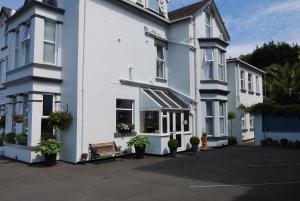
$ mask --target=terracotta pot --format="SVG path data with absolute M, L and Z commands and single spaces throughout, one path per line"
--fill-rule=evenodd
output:
M 208 137 L 203 137 L 201 138 L 202 144 L 202 149 L 207 149 L 208 145 Z

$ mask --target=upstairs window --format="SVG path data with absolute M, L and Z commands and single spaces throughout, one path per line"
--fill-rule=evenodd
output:
M 208 11 L 206 12 L 205 13 L 205 18 L 206 32 L 206 36 L 207 38 L 211 37 L 212 33 L 212 22 L 211 15 Z
M 260 91 L 259 78 L 260 77 L 256 76 L 256 93 L 258 93 L 259 95 Z
M 248 88 L 249 92 L 253 92 L 253 75 L 249 73 L 248 76 Z
M 15 67 L 16 69 L 19 65 L 19 41 L 20 43 L 19 38 L 19 31 L 16 31 L 15 36 L 15 61 L 14 65 L 15 63 Z
M 165 61 L 165 59 L 164 46 L 159 44 L 156 44 L 157 57 L 156 60 L 156 76 L 157 78 L 166 79 Z
M 240 78 L 241 86 L 241 90 L 245 90 L 245 72 L 244 71 L 240 71 Z
M 213 59 L 214 61 L 213 49 L 209 48 L 204 50 L 205 51 L 204 60 L 205 60 L 204 65 L 204 79 L 207 80 L 212 80 L 213 78 Z
M 28 23 L 25 27 L 24 31 L 23 36 L 22 44 L 24 52 L 24 64 L 28 64 L 30 59 L 30 46 L 31 32 L 30 34 L 31 30 L 31 25 L 29 24 Z
M 219 49 L 218 62 L 218 72 L 219 80 L 224 81 L 225 81 L 225 74 L 224 59 L 224 52 L 220 50 Z
M 46 63 L 53 64 L 57 63 L 55 62 L 56 56 L 56 23 L 49 21 L 45 20 L 44 35 L 44 44 L 43 57 L 43 61 Z
M 158 0 L 148 0 L 148 8 L 156 12 L 159 12 L 159 4 Z

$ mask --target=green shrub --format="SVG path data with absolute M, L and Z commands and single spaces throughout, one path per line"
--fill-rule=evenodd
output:
M 5 142 L 8 143 L 15 144 L 16 142 L 16 134 L 14 133 L 8 133 L 10 134 L 6 134 L 5 137 Z
M 208 133 L 207 132 L 203 132 L 202 135 L 202 137 L 207 137 L 208 135 Z
M 193 145 L 199 145 L 200 141 L 200 139 L 198 137 L 194 136 L 190 138 L 190 143 Z
M 178 140 L 174 139 L 170 139 L 168 142 L 168 146 L 170 150 L 175 150 L 179 147 L 179 143 Z
M 38 152 L 42 152 L 40 153 L 45 154 L 49 155 L 56 154 L 62 151 L 63 150 L 63 146 L 61 142 L 55 139 L 50 139 L 46 140 L 42 140 L 38 145 L 36 148 L 36 153 Z
M 232 136 L 231 136 L 229 137 L 228 138 L 228 144 L 231 145 L 236 145 L 237 144 L 237 140 L 236 137 Z
M 273 142 L 273 146 L 277 147 L 280 146 L 280 142 L 278 140 L 274 140 Z
M 16 135 L 16 139 L 19 144 L 22 145 L 27 145 L 27 135 L 25 134 L 18 134 L 20 135 Z
M 150 141 L 149 138 L 140 136 L 136 136 L 132 138 L 131 138 L 129 142 L 127 143 L 129 147 L 135 146 L 133 147 L 138 147 L 142 148 L 147 146 L 145 145 L 150 145 Z
M 282 146 L 283 147 L 287 147 L 288 144 L 288 140 L 283 138 L 280 140 L 281 147 Z

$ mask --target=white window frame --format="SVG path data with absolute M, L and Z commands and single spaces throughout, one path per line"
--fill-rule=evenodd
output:
M 210 12 L 209 11 L 205 11 L 205 34 L 207 38 L 210 38 L 212 35 L 212 16 Z M 209 23 L 206 22 L 209 20 Z
M 29 23 L 25 25 L 25 28 L 23 34 L 22 42 L 23 50 L 24 54 L 23 55 L 24 65 L 28 64 L 30 61 L 30 49 L 31 33 L 31 24 Z M 28 31 L 27 29 L 28 27 Z M 27 31 L 27 35 L 26 33 Z M 28 46 L 28 50 L 27 48 Z
M 259 76 L 256 76 L 256 93 L 260 93 L 260 87 L 259 80 Z
M 207 132 L 209 136 L 213 136 L 214 135 L 214 101 L 212 100 L 209 100 L 205 101 L 205 126 L 206 132 Z M 213 133 L 209 133 L 208 129 L 206 127 L 207 123 L 206 125 L 206 121 L 209 120 L 207 119 L 212 120 L 212 131 Z M 207 112 L 207 103 L 210 102 L 212 106 L 212 115 L 208 115 Z
M 246 128 L 246 116 L 247 115 L 243 114 L 241 116 L 241 126 L 242 130 L 245 130 Z
M 248 74 L 248 90 L 249 92 L 253 92 L 253 74 L 249 73 Z
M 55 24 L 55 39 L 54 41 L 50 41 L 45 39 L 45 35 L 44 33 L 43 44 L 43 49 L 44 47 L 45 49 L 45 44 L 47 43 L 53 45 L 54 45 L 54 62 L 52 63 L 50 62 L 46 62 L 44 57 L 44 48 L 43 50 L 43 61 L 45 64 L 56 65 L 57 61 L 57 43 L 56 45 L 57 41 L 57 23 L 53 21 L 49 20 L 44 20 L 44 32 L 45 30 L 46 24 L 47 22 Z
M 208 48 L 204 49 L 204 66 L 203 64 L 204 72 L 204 80 L 213 80 L 214 78 L 214 49 L 212 48 Z M 207 67 L 206 63 L 207 64 L 212 68 L 210 69 L 209 69 L 211 73 L 211 77 L 208 76 L 207 78 L 205 71 L 206 73 L 206 65 Z M 211 51 L 211 59 L 208 59 L 207 54 L 208 56 L 208 51 Z
M 225 67 L 224 63 L 225 63 L 224 61 L 225 55 L 224 51 L 220 50 L 218 50 L 218 78 L 220 81 L 224 81 L 226 80 L 225 75 Z M 222 74 L 223 76 L 221 77 L 221 71 L 222 69 Z
M 116 114 L 117 116 L 117 111 L 130 111 L 132 112 L 132 116 L 131 119 L 132 117 L 131 122 L 131 124 L 134 124 L 134 100 L 129 99 L 117 98 L 116 101 Z M 131 102 L 131 106 L 130 110 L 129 108 L 118 108 L 117 105 L 117 101 L 120 100 L 129 101 Z M 116 123 L 117 125 L 117 122 Z
M 165 52 L 165 47 L 160 45 L 156 45 L 156 50 L 157 54 L 156 59 L 156 78 L 163 79 L 167 79 L 166 76 L 166 62 L 165 57 L 166 59 Z M 163 75 L 164 76 L 160 77 L 158 72 L 159 64 L 160 63 L 162 63 L 162 66 L 163 70 L 162 68 Z M 163 53 L 163 58 L 159 58 L 158 49 L 158 48 L 162 48 L 161 49 Z
M 245 71 L 241 70 L 240 73 L 240 80 L 241 90 L 246 90 L 246 88 L 245 83 L 246 85 L 245 80 Z
M 252 115 L 250 115 L 249 123 L 250 125 L 250 129 L 254 129 L 254 116 Z
M 220 101 L 219 104 L 219 128 L 220 126 L 219 130 L 221 135 L 225 135 L 226 127 L 226 122 L 224 121 L 226 121 L 225 117 L 226 111 L 226 102 L 224 101 Z M 222 133 L 221 125 L 221 121 L 222 119 L 224 123 L 223 126 L 223 131 Z M 221 105 L 223 110 L 221 114 L 220 110 L 221 112 Z
M 20 43 L 20 33 L 18 29 L 15 33 L 15 43 L 14 58 L 15 56 L 14 61 L 14 68 L 20 67 L 19 66 L 19 61 L 20 49 L 19 51 L 20 47 L 19 49 Z

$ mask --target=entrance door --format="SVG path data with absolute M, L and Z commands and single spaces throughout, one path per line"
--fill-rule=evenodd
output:
M 184 117 L 183 112 L 170 112 L 170 139 L 176 139 L 179 143 L 178 151 L 183 149 L 183 141 L 182 143 L 183 137 L 183 129 L 184 131 L 183 127 Z

